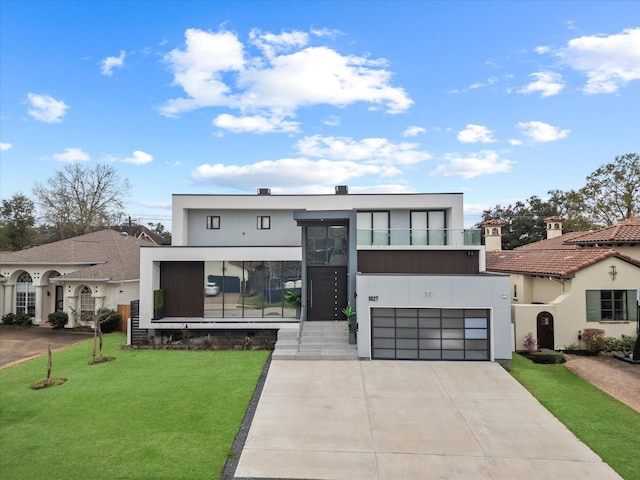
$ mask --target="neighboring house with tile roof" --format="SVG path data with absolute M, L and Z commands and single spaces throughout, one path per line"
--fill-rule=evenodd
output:
M 116 309 L 118 305 L 128 304 L 139 297 L 140 246 L 154 244 L 111 230 L 104 230 L 15 252 L 0 253 L 0 310 L 2 314 L 24 312 L 28 313 L 36 324 L 46 323 L 50 312 L 63 311 L 69 314 L 69 327 L 76 325 L 98 308 L 105 307 Z
M 512 319 L 515 327 L 515 348 L 522 351 L 525 336 L 529 332 L 536 334 L 542 348 L 563 348 L 572 344 L 580 345 L 580 334 L 586 328 L 596 328 L 604 330 L 606 336 L 635 335 L 638 330 L 638 304 L 640 289 L 640 217 L 634 217 L 614 226 L 590 232 L 573 232 L 557 236 L 557 232 L 548 232 L 551 224 L 547 223 L 548 239 L 522 246 L 510 251 L 495 250 L 487 252 L 486 265 L 489 272 L 509 273 L 511 281 Z M 550 227 L 557 231 L 555 224 L 563 219 L 554 218 Z

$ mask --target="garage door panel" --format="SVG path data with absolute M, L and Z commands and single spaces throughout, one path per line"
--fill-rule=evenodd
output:
M 385 308 L 381 309 L 371 308 L 372 328 L 372 357 L 378 359 L 445 360 L 490 360 L 489 326 L 489 309 L 445 309 Z

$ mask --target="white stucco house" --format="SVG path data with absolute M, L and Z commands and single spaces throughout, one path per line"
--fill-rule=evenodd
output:
M 640 217 L 634 217 L 613 226 L 589 232 L 575 232 L 562 234 L 562 217 L 551 217 L 545 220 L 547 225 L 547 239 L 507 251 L 501 250 L 500 240 L 503 223 L 494 221 L 485 222 L 482 226 L 485 230 L 486 257 L 487 270 L 510 275 L 510 300 L 512 304 L 512 317 L 515 329 L 515 349 L 524 350 L 524 337 L 530 332 L 536 335 L 542 348 L 563 349 L 571 345 L 584 348 L 581 337 L 584 330 L 590 328 L 603 329 L 606 336 L 619 338 L 622 334 L 632 336 L 636 335 L 639 327 L 638 314 L 640 307 Z
M 331 320 L 344 323 L 343 308 L 349 305 L 358 312 L 357 354 L 364 359 L 457 360 L 510 360 L 512 348 L 508 275 L 486 273 L 484 246 L 480 246 L 480 232 L 463 229 L 463 195 L 458 193 L 428 194 L 350 194 L 346 186 L 337 186 L 334 195 L 272 195 L 268 188 L 259 189 L 258 195 L 172 195 L 172 246 L 141 247 L 140 278 L 139 328 L 158 338 L 185 326 L 202 332 L 221 330 L 252 331 Z M 301 316 L 296 319 L 296 309 L 282 301 L 288 290 L 301 292 Z
M 76 326 L 98 309 L 104 307 L 117 310 L 119 305 L 129 305 L 132 300 L 137 300 L 139 293 L 139 255 L 141 245 L 150 243 L 113 230 L 104 230 L 14 252 L 0 254 L 0 310 L 2 314 L 23 312 L 30 315 L 34 324 L 46 323 L 50 312 L 63 311 L 69 315 L 68 327 Z

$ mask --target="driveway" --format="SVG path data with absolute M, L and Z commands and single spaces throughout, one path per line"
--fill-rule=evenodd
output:
M 9 327 L 0 327 L 0 368 L 1 368 L 47 353 L 47 348 L 50 343 L 52 350 L 61 348 L 92 338 L 92 334 L 86 333 L 73 332 L 65 329 L 53 329 L 49 326 L 41 326 L 25 328 Z
M 518 479 L 620 479 L 618 475 L 546 410 L 498 364 L 485 362 L 311 361 L 273 360 L 235 474 L 235 478 L 324 479 Z

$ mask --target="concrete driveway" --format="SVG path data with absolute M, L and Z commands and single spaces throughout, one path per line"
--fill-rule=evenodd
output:
M 273 360 L 235 474 L 235 478 L 325 479 L 543 479 L 620 479 L 618 475 L 546 410 L 498 364 L 484 362 L 310 361 Z
M 51 344 L 52 351 L 70 345 L 92 338 L 92 333 L 82 333 L 61 329 L 53 329 L 49 326 L 39 326 L 35 327 L 24 328 L 10 327 L 0 327 L 0 368 L 4 367 L 41 355 L 46 354 L 48 345 Z

